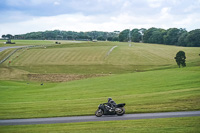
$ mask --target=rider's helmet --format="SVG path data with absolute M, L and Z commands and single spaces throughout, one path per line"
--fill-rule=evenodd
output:
M 112 99 L 113 98 L 108 98 L 108 102 L 110 102 Z
M 112 100 L 111 99 L 109 103 L 113 104 L 113 105 L 117 104 Z

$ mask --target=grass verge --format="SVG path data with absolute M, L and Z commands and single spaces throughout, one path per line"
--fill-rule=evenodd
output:
M 85 133 L 103 133 L 108 132 L 108 133 L 112 132 L 141 133 L 197 133 L 200 131 L 200 127 L 199 120 L 200 122 L 200 117 L 183 117 L 179 118 L 167 118 L 155 119 L 133 120 L 116 121 L 96 122 L 86 122 L 78 123 L 58 124 L 54 124 L 34 125 L 30 125 L 8 126 L 0 126 L 0 131 L 4 133 L 35 133 L 35 132 L 40 133 L 46 133 L 44 132 L 53 133 L 80 133 L 78 132 Z

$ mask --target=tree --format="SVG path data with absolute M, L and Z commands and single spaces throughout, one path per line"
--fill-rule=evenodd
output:
M 144 34 L 146 31 L 146 29 L 145 28 L 141 28 L 139 31 L 141 35 L 141 41 L 144 42 L 143 39 Z
M 113 41 L 119 41 L 119 37 L 113 37 Z
M 145 43 L 150 43 L 163 44 L 164 41 L 163 36 L 166 35 L 166 30 L 159 28 L 155 28 L 153 27 L 149 29 L 144 32 L 144 39 L 143 39 Z
M 164 36 L 164 43 L 168 45 L 175 45 L 176 43 L 177 41 L 178 43 L 178 37 L 177 36 L 179 32 L 180 31 L 176 28 L 171 28 L 167 30 L 167 35 Z
M 132 34 L 131 39 L 133 42 L 140 42 L 142 40 L 142 36 L 139 30 L 140 29 L 133 29 L 131 32 L 131 36 Z
M 188 46 L 196 47 L 200 47 L 200 29 L 195 29 L 197 30 L 193 30 L 188 33 L 187 40 Z
M 183 51 L 179 51 L 176 55 L 175 59 L 177 63 L 177 64 L 179 67 L 180 68 L 181 64 L 183 68 L 184 67 L 186 66 L 185 59 L 186 59 L 185 52 Z
M 144 34 L 143 39 L 144 43 L 152 43 L 152 41 L 151 37 L 154 31 L 156 31 L 156 28 L 153 27 L 149 29 L 144 32 Z
M 12 39 L 13 36 L 11 34 L 7 34 L 5 37 L 9 38 L 7 39 Z
M 19 39 L 19 35 L 14 35 L 14 39 Z
M 107 40 L 109 41 L 113 41 L 113 37 L 108 37 Z
M 184 33 L 182 33 L 178 39 L 178 45 L 181 46 L 187 46 L 187 39 L 188 33 L 186 32 Z
M 5 39 L 6 35 L 2 35 L 2 38 Z
M 178 40 L 181 35 L 186 32 L 188 32 L 184 29 L 180 28 L 180 29 L 175 28 L 171 28 L 167 30 L 167 33 L 164 37 L 164 43 L 168 45 L 178 45 Z
M 105 41 L 105 38 L 102 36 L 100 36 L 96 38 L 98 39 L 96 40 L 101 41 Z
M 163 44 L 164 40 L 163 41 L 163 37 L 166 33 L 167 32 L 163 29 L 156 29 L 156 30 L 152 32 L 152 36 L 150 38 L 151 43 Z
M 128 37 L 129 33 L 129 29 L 125 29 L 127 30 L 122 30 L 124 31 L 120 32 L 119 37 L 119 41 L 122 42 L 127 42 L 129 40 Z

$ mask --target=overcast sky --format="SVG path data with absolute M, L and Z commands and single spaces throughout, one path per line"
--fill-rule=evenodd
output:
M 142 28 L 149 28 L 154 27 L 167 29 L 168 28 L 185 28 L 189 31 L 200 28 L 200 0 L 0 0 L 0 35 L 9 33 L 14 35 L 37 31 L 54 30 L 56 29 L 70 31 L 90 31 L 94 30 L 101 31 L 114 31 L 116 30 L 121 31 L 125 29 Z

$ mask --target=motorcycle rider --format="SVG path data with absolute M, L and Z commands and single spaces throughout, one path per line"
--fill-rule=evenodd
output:
M 112 98 L 108 98 L 108 103 L 110 110 L 109 108 L 110 113 L 112 111 L 114 111 L 116 104 L 113 99 L 112 101 Z

